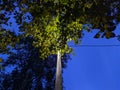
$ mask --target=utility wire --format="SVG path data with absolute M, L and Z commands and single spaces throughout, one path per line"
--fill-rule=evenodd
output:
M 87 45 L 68 45 L 71 47 L 120 47 L 120 45 L 96 45 L 90 44 L 92 45 L 88 44 L 85 44 Z

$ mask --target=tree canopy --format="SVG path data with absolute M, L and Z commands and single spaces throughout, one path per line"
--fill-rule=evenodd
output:
M 1 17 L 0 26 L 3 24 L 7 24 L 6 21 L 10 19 L 6 15 L 6 13 L 13 14 L 16 19 L 16 24 L 17 22 L 19 26 L 20 24 L 20 30 L 23 31 L 25 36 L 29 36 L 34 37 L 33 45 L 36 47 L 42 47 L 42 49 L 40 50 L 42 57 L 46 57 L 50 55 L 51 54 L 56 54 L 56 51 L 60 49 L 62 54 L 71 52 L 71 48 L 67 46 L 67 42 L 72 40 L 76 43 L 78 43 L 80 39 L 83 35 L 82 30 L 86 30 L 89 32 L 94 30 L 95 29 L 99 29 L 98 33 L 93 37 L 96 38 L 100 38 L 100 37 L 109 39 L 110 38 L 116 37 L 119 35 L 115 35 L 114 30 L 116 29 L 116 25 L 120 22 L 120 14 L 119 16 L 120 8 L 120 1 L 118 0 L 88 0 L 38 0 L 15 0 L 17 1 L 12 0 L 6 1 L 2 0 L 0 4 L 1 6 L 0 11 L 1 9 L 0 15 Z M 9 40 L 4 43 L 4 39 L 0 39 L 2 40 L 4 44 L 1 46 L 3 47 L 10 44 Z M 26 22 L 26 20 L 30 20 L 30 23 Z M 0 33 L 3 33 L 2 29 L 1 29 Z M 3 36 L 3 35 L 4 34 L 0 35 Z M 3 38 L 5 37 L 0 37 Z M 14 39 L 13 42 L 14 44 Z
M 49 56 L 57 53 L 57 51 L 60 51 L 63 56 L 66 53 L 70 53 L 72 50 L 68 45 L 67 43 L 72 40 L 77 44 L 79 43 L 80 39 L 84 36 L 83 34 L 83 30 L 87 30 L 89 32 L 94 31 L 92 30 L 98 29 L 98 33 L 93 37 L 96 38 L 105 38 L 109 39 L 111 38 L 118 37 L 118 35 L 114 33 L 114 29 L 115 30 L 117 25 L 120 21 L 120 1 L 118 0 L 0 0 L 0 53 L 9 53 L 9 54 L 14 56 L 15 54 L 9 52 L 10 48 L 8 47 L 11 46 L 18 49 L 20 47 L 24 49 L 28 48 L 27 44 L 26 43 L 30 42 L 33 47 L 28 49 L 30 50 L 29 51 L 31 58 L 29 58 L 30 62 L 28 61 L 22 68 L 20 72 L 19 73 L 17 68 L 13 73 L 12 78 L 10 77 L 6 78 L 5 83 L 3 82 L 5 84 L 7 80 L 10 80 L 9 84 L 13 79 L 15 85 L 12 85 L 16 87 L 16 82 L 18 82 L 14 76 L 16 74 L 17 78 L 20 80 L 19 76 L 28 77 L 22 73 L 26 70 L 31 70 L 31 67 L 28 66 L 31 65 L 32 69 L 37 67 L 35 66 L 34 68 L 33 64 L 38 62 L 42 62 L 40 65 L 44 62 L 39 58 L 45 59 Z M 3 27 L 4 25 L 9 26 L 12 24 L 7 22 L 9 21 L 12 14 L 16 20 L 16 22 L 20 28 L 20 29 L 22 33 L 21 35 L 17 35 L 13 32 Z M 20 61 L 20 58 L 18 61 L 14 62 L 13 58 L 11 58 L 13 61 L 10 60 L 11 63 L 17 63 L 19 60 L 22 65 L 26 62 L 23 58 L 26 54 L 20 51 L 19 54 L 23 60 Z M 31 72 L 26 73 L 26 75 L 30 76 L 31 80 L 34 76 L 31 75 Z M 34 52 L 38 54 L 36 56 L 33 55 L 33 51 Z M 30 81 L 29 84 L 27 88 L 32 85 Z M 48 78 L 45 80 L 49 80 L 48 76 L 43 78 Z M 40 69 L 40 71 L 42 67 L 43 72 L 44 71 L 42 66 Z M 37 71 L 33 73 L 40 73 Z M 31 41 L 30 38 L 34 38 Z M 38 64 L 34 64 L 38 66 L 40 66 Z M 35 59 L 34 61 L 34 57 L 38 58 Z M 18 48 L 18 45 L 22 45 L 20 46 Z M 49 63 L 45 63 L 50 64 L 51 60 Z M 23 40 L 26 39 L 27 37 L 27 40 Z M 20 85 L 22 82 L 21 80 Z M 40 58 L 38 56 L 39 54 Z M 46 71 L 45 74 L 46 76 Z
M 67 46 L 68 41 L 72 41 L 72 40 L 76 43 L 78 43 L 80 39 L 81 37 L 82 39 L 82 32 L 83 30 L 87 30 L 89 32 L 95 29 L 99 29 L 99 31 L 94 37 L 94 38 L 98 38 L 102 37 L 102 38 L 106 37 L 107 39 L 115 37 L 117 37 L 113 31 L 116 29 L 116 25 L 119 23 L 120 19 L 119 17 L 120 17 L 119 13 L 120 11 L 120 1 L 118 0 L 101 0 L 103 1 L 97 0 L 88 0 L 90 1 L 84 0 L 48 0 L 38 1 L 40 0 L 34 1 L 25 0 L 22 2 L 21 0 L 21 11 L 22 9 L 23 13 L 28 12 L 32 15 L 32 19 L 30 23 L 28 24 L 24 23 L 24 28 L 23 28 L 26 33 L 26 36 L 30 36 L 34 37 L 35 41 L 33 43 L 35 47 L 43 46 L 41 51 L 43 57 L 49 56 L 51 54 L 57 54 L 55 53 L 60 49 L 62 54 L 71 52 L 71 48 Z M 24 6 L 27 6 L 24 9 L 23 4 L 24 2 Z M 29 15 L 28 18 L 30 18 Z
M 16 35 L 15 32 L 11 31 L 11 30 L 6 28 L 6 27 L 10 27 L 12 23 L 13 22 L 7 22 L 10 20 L 12 13 L 14 16 L 14 8 L 15 10 L 14 0 L 7 1 L 5 0 L 0 0 L 0 53 L 7 53 L 9 50 L 8 46 L 10 46 L 14 47 L 16 43 L 20 42 L 19 41 L 19 40 L 18 36 L 20 35 Z

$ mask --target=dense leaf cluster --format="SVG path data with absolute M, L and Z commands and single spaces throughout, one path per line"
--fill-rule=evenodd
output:
M 42 51 L 42 57 L 45 57 L 50 55 L 51 53 L 54 54 L 60 49 L 63 54 L 66 53 L 70 53 L 71 51 L 71 49 L 67 44 L 68 41 L 75 41 L 75 43 L 78 43 L 80 38 L 82 37 L 82 30 L 88 30 L 89 32 L 95 29 L 99 29 L 99 31 L 94 37 L 94 38 L 98 38 L 102 37 L 102 38 L 106 37 L 107 39 L 115 37 L 117 37 L 117 35 L 115 35 L 114 30 L 116 29 L 116 25 L 119 23 L 120 19 L 119 17 L 120 17 L 119 13 L 120 11 L 120 1 L 118 0 L 88 0 L 90 1 L 84 0 L 40 0 L 34 1 L 24 0 L 23 3 L 28 7 L 23 7 L 20 9 L 24 11 L 22 12 L 29 12 L 32 16 L 33 17 L 32 21 L 28 24 L 24 24 L 25 31 L 28 36 L 30 35 L 31 36 L 35 38 L 35 40 L 33 43 L 35 47 L 43 46 L 42 47 L 41 53 Z
M 116 29 L 116 25 L 119 23 L 120 19 L 120 14 L 119 16 L 120 8 L 120 1 L 118 0 L 88 0 L 90 1 L 84 0 L 14 0 L 16 1 L 10 0 L 6 1 L 2 0 L 0 4 L 1 4 L 1 8 L 0 9 L 2 12 L 0 12 L 0 25 L 4 23 L 9 19 L 6 15 L 7 14 L 2 11 L 4 8 L 4 11 L 10 14 L 12 13 L 10 12 L 14 12 L 14 16 L 16 19 L 16 23 L 21 26 L 20 27 L 23 32 L 25 32 L 25 36 L 29 36 L 34 37 L 33 45 L 36 47 L 41 47 L 43 48 L 39 51 L 43 53 L 41 55 L 43 58 L 48 56 L 51 54 L 56 54 L 56 52 L 60 49 L 62 54 L 71 52 L 71 48 L 67 45 L 68 42 L 73 40 L 76 43 L 78 43 L 83 34 L 82 35 L 82 30 L 88 30 L 89 32 L 95 29 L 99 29 L 98 33 L 94 36 L 94 38 L 98 38 L 102 37 L 102 38 L 106 37 L 107 39 L 119 36 L 115 34 L 114 31 Z M 26 19 L 31 21 L 30 23 L 26 23 Z M 29 13 L 30 15 L 27 14 Z

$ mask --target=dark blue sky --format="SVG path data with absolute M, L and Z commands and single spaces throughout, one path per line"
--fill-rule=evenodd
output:
M 72 59 L 73 60 L 69 61 L 67 68 L 65 69 L 64 70 L 63 76 L 64 80 L 64 84 L 65 88 L 64 90 L 120 90 L 120 46 L 114 46 L 104 47 L 100 46 L 102 47 L 74 47 L 74 49 L 75 55 L 71 55 Z M 85 44 L 94 45 L 120 45 L 120 43 L 116 38 L 112 39 L 93 39 L 94 34 L 95 36 L 96 29 L 95 32 L 90 33 L 86 33 L 85 36 L 82 41 L 82 45 L 87 45 Z M 120 24 L 117 28 L 116 32 L 117 34 L 119 33 L 120 35 L 119 27 L 120 29 Z

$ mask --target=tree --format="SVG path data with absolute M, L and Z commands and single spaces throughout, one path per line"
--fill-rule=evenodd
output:
M 40 47 L 39 49 L 34 47 L 31 42 L 33 41 L 33 39 L 29 37 L 25 38 L 22 38 L 24 39 L 20 40 L 21 47 L 17 47 L 17 45 L 14 49 L 15 52 L 12 51 L 10 52 L 11 54 L 8 59 L 9 60 L 4 61 L 3 65 L 4 67 L 12 65 L 16 67 L 15 68 L 10 74 L 4 74 L 2 84 L 0 89 L 2 90 L 6 90 L 10 89 L 15 90 L 30 90 L 28 89 L 37 90 L 52 90 L 54 89 L 55 75 L 56 59 L 56 55 L 52 55 L 47 58 L 44 59 L 46 60 L 42 60 L 42 59 L 38 57 L 40 55 L 39 51 Z M 67 54 L 62 57 L 62 59 L 65 59 L 61 61 L 64 69 L 66 66 L 67 61 L 69 57 Z
M 42 1 L 36 0 L 38 1 L 32 1 L 24 0 L 24 1 L 20 3 L 24 3 L 27 7 L 27 9 L 25 8 L 21 8 L 25 11 L 28 10 L 26 11 L 30 12 L 33 17 L 33 19 L 31 23 L 27 25 L 27 24 L 24 25 L 25 27 L 26 36 L 31 36 L 36 39 L 35 40 L 33 43 L 35 47 L 42 47 L 42 50 L 39 51 L 42 52 L 42 57 L 44 58 L 50 55 L 51 54 L 59 54 L 59 53 L 63 55 L 65 53 L 70 53 L 71 51 L 71 49 L 67 44 L 68 41 L 72 41 L 73 40 L 77 44 L 82 35 L 82 30 L 85 29 L 89 31 L 96 28 L 100 29 L 98 33 L 95 36 L 95 38 L 104 37 L 108 38 L 106 39 L 112 38 L 116 36 L 114 32 L 113 31 L 115 30 L 116 26 L 120 20 L 119 17 L 120 1 L 118 0 L 101 0 L 103 1 L 95 0 L 88 0 L 90 1 L 82 0 L 71 0 L 73 1 L 67 0 L 46 0 Z M 55 89 L 57 90 L 62 90 L 59 88 Z M 57 55 L 60 56 L 62 55 Z
M 9 50 L 8 46 L 10 46 L 14 47 L 15 44 L 19 42 L 19 37 L 18 39 L 19 35 L 16 35 L 15 32 L 11 31 L 9 30 L 11 29 L 6 29 L 6 27 L 10 27 L 12 23 L 13 22 L 7 22 L 9 21 L 11 17 L 10 17 L 13 13 L 14 15 L 14 10 L 16 7 L 14 3 L 14 0 L 10 0 L 4 1 L 6 0 L 0 0 L 0 53 L 7 53 Z
M 100 0 L 102 1 L 96 0 L 88 0 L 90 1 L 84 0 L 37 0 L 24 0 L 20 1 L 18 0 L 18 7 L 20 7 L 24 15 L 27 11 L 28 12 L 32 15 L 33 19 L 32 19 L 31 23 L 27 24 L 24 22 L 22 22 L 23 27 L 23 31 L 25 31 L 26 36 L 30 36 L 34 38 L 33 45 L 36 47 L 42 47 L 40 51 L 42 58 L 44 58 L 52 54 L 56 54 L 60 52 L 63 56 L 64 53 L 70 53 L 72 48 L 68 47 L 67 42 L 72 40 L 76 42 L 74 43 L 78 43 L 79 39 L 82 35 L 82 30 L 86 30 L 91 31 L 96 28 L 101 30 L 95 35 L 95 38 L 104 37 L 108 38 L 107 39 L 115 37 L 117 37 L 114 32 L 115 29 L 120 20 L 120 14 L 119 16 L 120 8 L 120 1 L 118 0 Z M 21 21 L 22 20 L 17 17 L 17 21 Z M 28 16 L 27 16 L 28 18 L 30 17 Z
M 115 31 L 116 26 L 119 22 L 120 21 L 119 14 L 118 14 L 120 10 L 118 9 L 120 8 L 119 4 L 119 0 L 101 0 L 103 1 L 95 0 L 88 0 L 90 1 L 82 0 L 71 0 L 73 1 L 65 0 L 67 1 L 61 0 L 46 0 L 42 1 L 36 0 L 31 1 L 27 0 L 23 0 L 19 1 L 19 0 L 14 1 L 14 0 L 5 1 L 3 0 L 1 4 L 1 11 L 5 10 L 7 13 L 11 14 L 12 10 L 13 11 L 16 19 L 16 22 L 25 26 L 27 31 L 27 35 L 31 35 L 35 38 L 37 39 L 37 40 L 33 42 L 36 47 L 40 46 L 44 46 L 43 51 L 46 53 L 51 54 L 51 52 L 54 54 L 57 52 L 56 48 L 62 48 L 62 52 L 66 51 L 70 52 L 68 48 L 70 48 L 65 44 L 70 40 L 75 40 L 73 41 L 77 42 L 78 38 L 81 38 L 81 33 L 82 33 L 81 29 L 87 29 L 89 32 L 91 29 L 91 32 L 93 28 L 97 28 L 100 29 L 100 30 L 95 37 L 96 38 L 100 37 L 98 36 L 109 38 L 114 37 L 115 35 L 113 32 L 114 29 Z M 26 12 L 30 12 L 33 18 L 32 22 L 27 26 L 24 21 L 28 18 L 30 18 L 29 16 L 22 18 L 23 16 Z M 2 23 L 6 23 L 9 18 L 8 16 L 7 19 L 4 12 L 0 13 L 2 22 L 0 24 Z M 56 44 L 54 43 L 58 42 L 59 40 L 61 44 L 62 42 L 62 45 L 57 45 L 57 47 L 52 49 L 49 47 L 52 46 L 56 46 Z M 19 12 L 16 10 L 16 6 L 18 8 L 24 12 Z M 51 38 L 55 38 L 53 37 L 57 38 L 51 40 Z M 86 26 L 86 25 L 90 25 L 91 27 Z M 49 50 L 45 49 L 47 48 L 50 48 Z M 48 51 L 50 50 L 52 50 L 49 53 Z M 44 34 L 42 33 L 40 32 L 44 32 Z M 52 35 L 52 36 L 49 35 L 53 34 Z M 25 20 L 21 20 L 24 19 L 25 19 Z M 24 27 L 23 30 L 24 32 Z M 37 44 L 39 43 L 40 45 Z M 43 45 L 40 44 L 42 43 Z

